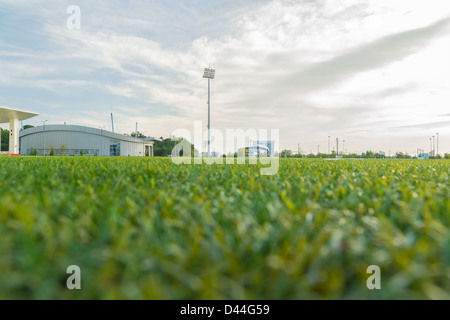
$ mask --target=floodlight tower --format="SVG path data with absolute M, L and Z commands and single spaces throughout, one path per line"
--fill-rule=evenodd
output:
M 210 80 L 215 78 L 215 69 L 207 68 L 205 68 L 203 78 L 207 78 L 208 80 L 208 157 L 212 156 L 210 154 Z
M 432 139 L 433 139 L 432 142 L 432 152 L 434 158 L 435 156 L 435 137 L 433 134 Z
M 339 158 L 339 141 L 337 137 L 336 140 L 336 158 Z
M 432 155 L 432 138 L 431 137 L 429 138 L 430 142 L 430 158 Z
M 49 120 L 45 120 L 41 121 L 43 122 L 43 131 L 45 131 L 45 123 Z M 44 145 L 43 152 L 43 156 L 45 156 L 45 139 L 44 137 L 44 142 L 43 147 Z
M 437 157 L 439 154 L 439 133 L 436 133 L 437 139 L 437 148 L 436 146 L 437 152 L 436 150 Z
M 328 154 L 330 154 L 330 136 L 328 136 Z

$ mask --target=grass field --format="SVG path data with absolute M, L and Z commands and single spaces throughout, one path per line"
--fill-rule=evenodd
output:
M 257 165 L 173 165 L 170 159 L 154 158 L 42 157 L 0 157 L 0 299 L 301 299 L 450 299 L 450 160 L 353 160 L 331 161 L 294 159 L 281 159 L 279 173 L 273 176 L 261 176 Z M 68 265 L 77 265 L 81 268 L 82 289 L 70 291 L 66 287 Z M 377 264 L 381 270 L 381 290 L 370 290 L 366 288 L 367 268 Z

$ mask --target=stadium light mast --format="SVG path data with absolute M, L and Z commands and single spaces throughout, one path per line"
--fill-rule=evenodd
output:
M 114 122 L 113 113 L 111 113 L 111 123 L 112 131 L 114 134 Z
M 207 78 L 208 80 L 208 157 L 210 157 L 211 156 L 210 151 L 210 80 L 215 78 L 215 69 L 207 68 L 205 68 L 203 78 Z
M 101 142 L 101 148 L 98 154 L 101 155 L 102 155 L 103 149 L 103 130 L 105 130 L 106 126 L 99 126 L 99 127 L 101 130 L 101 137 L 102 135 Z
M 436 154 L 439 155 L 439 133 L 436 133 L 437 139 L 436 143 L 437 141 L 437 148 L 436 146 L 437 151 L 436 149 Z
M 432 146 L 432 152 L 434 158 L 435 156 L 435 145 L 436 147 L 435 142 L 435 136 L 433 135 L 432 137 L 433 141 L 432 139 L 432 144 L 433 148 Z
M 45 131 L 45 125 L 48 120 L 44 120 L 42 121 L 43 123 L 43 131 Z M 44 142 L 43 146 L 44 146 L 43 150 L 43 154 L 41 155 L 45 156 L 45 139 L 44 137 Z
M 330 154 L 330 136 L 328 136 L 328 154 Z
M 336 140 L 336 158 L 339 158 L 339 141 L 337 137 Z
M 432 156 L 432 138 L 431 137 L 429 138 L 430 142 L 430 156 Z

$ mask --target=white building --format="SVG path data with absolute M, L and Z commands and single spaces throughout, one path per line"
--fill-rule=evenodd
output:
M 84 154 L 94 156 L 154 156 L 153 146 L 156 139 L 152 138 L 138 139 L 133 137 L 111 132 L 105 130 L 82 126 L 70 125 L 45 125 L 37 127 L 30 128 L 20 132 L 20 155 L 32 155 L 36 149 L 37 155 L 50 155 L 52 148 L 54 155 L 79 155 Z
M 5 107 L 0 107 L 0 123 L 9 123 L 10 128 L 9 141 L 9 154 L 19 154 L 19 121 L 27 120 L 38 115 L 37 113 L 31 112 Z
M 274 157 L 275 153 L 275 141 L 273 140 L 271 141 L 254 141 L 252 142 L 252 146 L 256 147 L 259 146 L 263 146 L 269 149 L 268 150 L 267 156 L 270 157 Z
M 238 149 L 238 157 L 247 157 L 251 158 L 260 157 L 268 157 L 269 151 L 269 150 L 266 146 L 260 145 L 255 145 L 257 146 L 252 146 Z

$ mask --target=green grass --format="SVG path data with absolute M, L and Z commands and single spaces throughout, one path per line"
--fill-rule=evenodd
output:
M 77 157 L 0 157 L 0 299 L 450 299 L 450 160 L 354 160 L 332 161 L 294 159 L 281 159 L 279 173 L 273 176 L 261 176 L 257 165 L 173 165 L 170 159 Z M 82 291 L 66 289 L 66 270 L 69 265 L 80 265 L 82 276 Z M 366 268 L 377 264 L 381 269 L 381 290 L 368 290 Z

